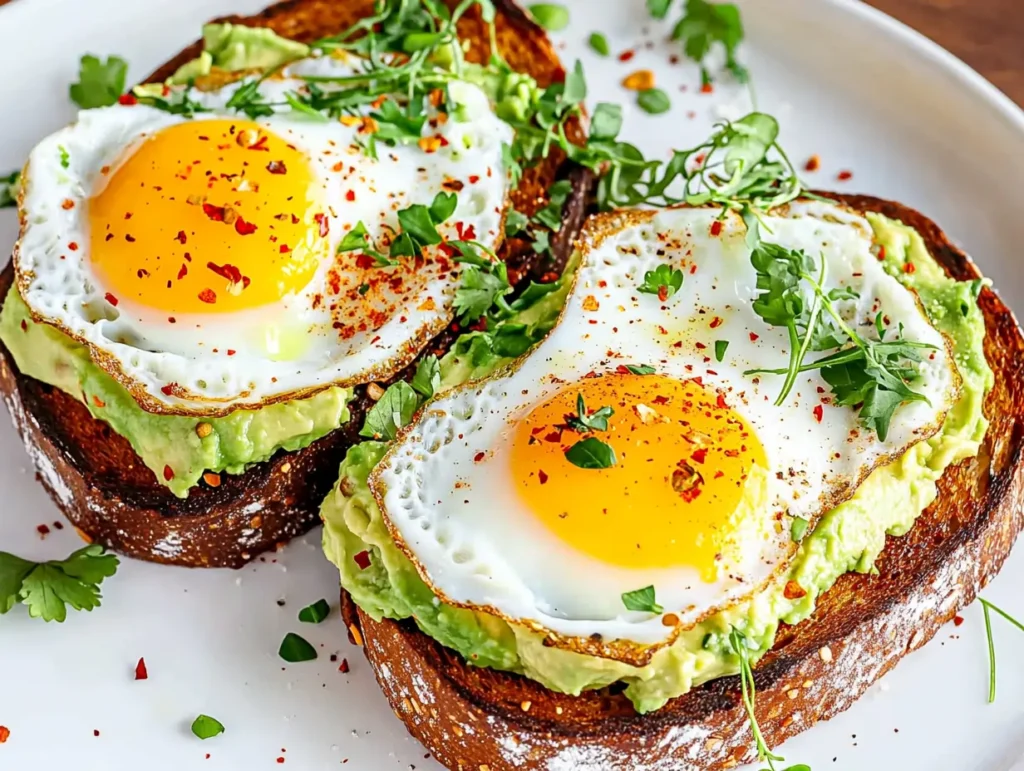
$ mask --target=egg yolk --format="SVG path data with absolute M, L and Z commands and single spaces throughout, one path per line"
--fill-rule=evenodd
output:
M 518 421 L 511 434 L 511 470 L 519 495 L 536 517 L 567 544 L 603 562 L 630 568 L 694 567 L 705 581 L 716 581 L 722 556 L 739 524 L 736 520 L 751 468 L 767 466 L 764 449 L 748 423 L 727 405 L 726 400 L 694 380 L 680 381 L 659 375 L 611 374 L 586 379 L 554 394 Z M 581 468 L 568 461 L 565 451 L 588 436 L 598 439 L 613 448 L 617 462 L 609 468 Z M 614 412 L 607 420 L 607 430 L 579 431 L 577 398 L 581 395 L 589 415 L 609 406 Z
M 328 250 L 327 223 L 315 176 L 305 155 L 280 137 L 249 120 L 193 120 L 166 127 L 144 140 L 116 168 L 104 170 L 104 182 L 89 202 L 90 258 L 112 303 L 124 298 L 167 313 L 227 313 L 272 303 L 307 286 Z

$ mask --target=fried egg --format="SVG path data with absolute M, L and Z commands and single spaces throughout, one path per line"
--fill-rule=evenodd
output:
M 745 372 L 785 367 L 792 347 L 785 327 L 769 326 L 751 307 L 759 291 L 741 218 L 711 209 L 686 208 L 607 215 L 590 222 L 580 244 L 581 263 L 564 312 L 547 338 L 513 364 L 485 379 L 452 389 L 426 405 L 371 476 L 371 486 L 393 536 L 441 600 L 491 613 L 546 635 L 551 645 L 641 664 L 683 630 L 778 580 L 797 549 L 790 532 L 795 517 L 811 523 L 850 495 L 869 472 L 935 432 L 959 393 L 959 378 L 941 334 L 929 323 L 914 294 L 888 273 L 877 258 L 868 221 L 833 204 L 797 203 L 764 218 L 763 237 L 826 262 L 826 289 L 843 287 L 851 297 L 834 303 L 841 317 L 867 338 L 877 339 L 876 316 L 911 340 L 931 346 L 912 387 L 927 398 L 899 407 L 884 440 L 859 422 L 856 408 L 835 404 L 819 370 L 803 372 L 782 405 L 774 405 L 784 377 Z M 565 453 L 589 436 L 613 449 L 616 462 L 608 468 L 579 467 Z M 646 273 L 665 263 L 685 276 L 678 293 L 640 293 Z M 629 610 L 623 596 L 652 586 L 659 608 Z M 595 430 L 572 430 L 581 402 Z
M 413 204 L 430 204 L 438 193 L 457 192 L 457 209 L 438 230 L 444 238 L 472 237 L 493 249 L 500 244 L 508 178 L 502 163 L 502 145 L 512 139 L 511 129 L 495 116 L 484 92 L 469 83 L 454 83 L 448 94 L 460 107 L 452 118 L 429 106 L 421 140 L 391 147 L 377 140 L 375 155 L 367 149 L 376 125 L 362 113 L 331 120 L 292 110 L 287 99 L 307 87 L 300 75 L 345 76 L 357 71 L 358 60 L 323 57 L 297 63 L 259 86 L 259 94 L 274 114 L 251 119 L 230 109 L 228 102 L 248 80 L 205 92 L 191 88 L 187 96 L 202 109 L 189 118 L 122 98 L 120 105 L 82 112 L 77 122 L 42 141 L 30 155 L 24 174 L 23 231 L 14 253 L 19 289 L 36 320 L 51 324 L 90 347 L 94 359 L 151 412 L 211 415 L 309 394 L 330 385 L 350 385 L 386 378 L 408 363 L 450 319 L 459 270 L 438 247 L 426 247 L 422 259 L 405 259 L 398 267 L 380 268 L 362 251 L 337 251 L 342 238 L 362 222 L 376 250 L 385 252 L 398 227 L 397 212 Z

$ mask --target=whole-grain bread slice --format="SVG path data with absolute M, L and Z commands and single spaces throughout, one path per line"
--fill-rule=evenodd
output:
M 1021 504 L 1024 485 L 1024 338 L 1013 315 L 994 291 L 984 288 L 979 299 L 986 325 L 985 352 L 996 379 L 984 407 L 991 424 L 978 456 L 948 469 L 939 482 L 939 495 L 906 536 L 889 539 L 877 563 L 877 575 L 846 574 L 819 599 L 814 616 L 795 626 L 781 628 L 774 647 L 756 666 L 757 714 L 763 735 L 772 746 L 845 709 L 906 654 L 924 644 L 997 573 L 1024 523 Z M 503 771 L 511 769 L 603 771 L 715 771 L 756 759 L 748 719 L 741 704 L 738 676 L 708 682 L 651 714 L 638 715 L 619 689 L 611 688 L 574 697 L 551 692 L 528 678 L 471 666 L 418 630 L 413 621 L 373 621 L 343 595 L 343 607 L 353 638 L 362 645 L 388 701 L 412 733 L 449 769 Z M 857 210 L 879 212 L 917 229 L 948 274 L 958 279 L 976 279 L 980 272 L 931 220 L 903 205 L 865 196 L 833 196 Z
M 63 512 L 86 537 L 136 558 L 188 566 L 240 567 L 255 556 L 317 525 L 320 503 L 336 480 L 336 470 L 349 446 L 357 442 L 363 416 L 370 403 L 365 388 L 357 388 L 350 423 L 299 452 L 282 452 L 239 475 L 220 474 L 216 487 L 202 482 L 181 500 L 160 484 L 127 442 L 89 412 L 76 398 L 19 373 L 10 353 L 0 343 L 0 389 L 37 470 L 38 477 Z M 563 211 L 562 228 L 552 240 L 553 259 L 539 259 L 528 242 L 509 238 L 500 251 L 514 285 L 559 271 L 582 224 L 593 185 L 593 175 L 553 154 L 545 163 L 527 171 L 511 198 L 516 209 L 530 215 L 547 203 L 547 192 L 555 180 L 568 177 L 573 187 Z M 284 37 L 307 42 L 342 31 L 373 10 L 373 0 L 286 0 L 250 17 L 230 16 L 217 21 L 270 28 Z M 496 0 L 498 47 L 511 66 L 534 77 L 543 86 L 563 80 L 565 73 L 545 33 L 511 0 Z M 460 38 L 470 42 L 469 59 L 484 62 L 489 54 L 488 31 L 474 8 L 459 24 Z M 201 52 L 202 41 L 194 43 L 152 74 L 146 82 L 160 82 Z M 442 354 L 458 334 L 454 324 L 431 343 L 430 351 Z M 0 275 L 0 303 L 10 287 L 13 273 L 10 264 Z M 572 141 L 581 139 L 581 126 L 575 122 L 569 126 Z

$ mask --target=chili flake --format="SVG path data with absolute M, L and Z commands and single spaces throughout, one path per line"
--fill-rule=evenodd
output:
M 169 465 L 165 465 L 163 472 L 163 477 L 166 481 L 170 481 L 174 479 L 174 474 L 173 470 Z
M 364 550 L 353 556 L 354 561 L 361 570 L 367 569 L 371 563 L 369 552 Z
M 788 581 L 784 588 L 784 594 L 785 598 L 790 600 L 803 598 L 808 593 L 799 584 L 794 581 Z
M 350 667 L 346 657 L 344 660 L 343 658 L 339 667 L 339 672 L 346 674 L 350 671 Z
M 722 221 L 717 219 L 710 225 L 710 232 L 711 236 L 719 236 L 722 230 Z
M 805 165 L 805 170 L 809 172 L 817 171 L 820 167 L 820 156 L 814 153 L 807 161 Z
M 198 298 L 203 302 L 210 304 L 214 304 L 216 301 L 216 293 L 212 289 L 206 288 L 198 293 Z
M 140 658 L 135 669 L 135 680 L 144 680 L 148 679 L 148 672 L 144 658 Z
M 5 743 L 8 739 L 10 735 L 10 730 L 5 726 L 0 725 L 0 744 Z
M 118 305 L 118 300 L 112 293 L 106 292 L 105 297 L 106 301 L 111 305 L 115 307 Z
M 118 97 L 118 104 L 125 106 L 129 106 L 136 105 L 138 102 L 137 98 L 131 93 L 125 93 Z
M 240 235 L 248 235 L 253 233 L 257 230 L 257 226 L 244 220 L 241 216 L 238 216 L 234 223 L 236 232 Z
M 272 160 L 267 164 L 266 168 L 269 173 L 279 175 L 287 174 L 286 164 L 282 161 Z
M 838 181 L 847 181 L 852 179 L 853 175 L 852 171 L 847 170 L 843 170 L 838 173 L 837 178 Z
M 819 404 L 813 408 L 812 412 L 817 422 L 821 424 L 823 417 L 823 407 Z
M 548 481 L 549 477 L 543 470 L 538 470 L 538 477 L 540 484 L 544 484 Z

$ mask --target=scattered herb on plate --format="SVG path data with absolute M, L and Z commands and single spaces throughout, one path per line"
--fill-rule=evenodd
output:
M 289 631 L 283 639 L 279 649 L 279 656 L 284 660 L 290 663 L 298 663 L 317 659 L 317 651 L 309 642 L 302 637 Z
M 664 608 L 656 602 L 655 586 L 651 585 L 646 587 L 621 594 L 622 601 L 627 610 L 659 614 L 663 612 Z
M 196 717 L 191 726 L 192 733 L 200 739 L 205 740 L 212 738 L 224 732 L 225 728 L 221 722 L 214 718 L 204 714 L 201 714 Z
M 106 552 L 101 545 L 91 544 L 74 552 L 65 559 L 58 561 L 34 562 L 0 551 L 0 614 L 8 613 L 19 601 L 27 606 L 31 617 L 51 621 L 63 622 L 66 618 L 68 605 L 75 610 L 91 610 L 101 605 L 100 583 L 116 573 L 120 560 L 114 555 Z
M 325 620 L 329 616 L 330 610 L 330 606 L 326 599 L 321 599 L 299 611 L 298 618 L 300 622 L 318 624 Z
M 117 103 L 125 88 L 128 62 L 117 56 L 110 56 L 104 61 L 93 55 L 83 55 L 80 61 L 79 80 L 69 86 L 69 96 L 75 104 L 84 109 L 109 106 Z

